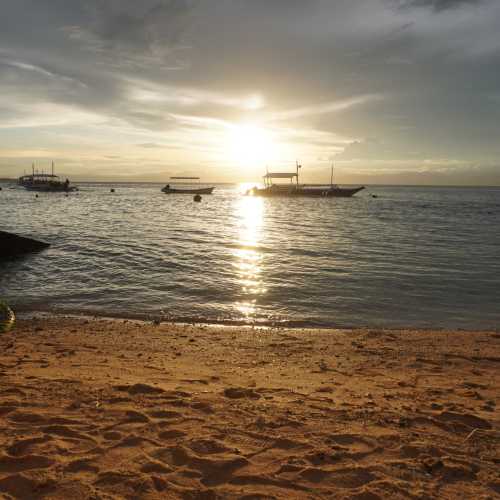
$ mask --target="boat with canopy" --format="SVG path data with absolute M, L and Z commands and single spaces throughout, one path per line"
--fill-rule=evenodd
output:
M 52 166 L 51 173 L 38 172 L 35 168 L 34 163 L 32 166 L 32 173 L 30 174 L 19 177 L 17 184 L 30 191 L 49 192 L 69 192 L 78 190 L 77 186 L 71 186 L 69 179 L 62 181 L 59 176 L 54 174 L 54 162 L 52 162 Z
M 200 177 L 186 177 L 174 176 L 169 179 L 173 181 L 174 187 L 170 183 L 161 189 L 162 192 L 166 194 L 212 194 L 215 187 L 201 187 L 199 183 Z M 194 182 L 198 180 L 198 183 Z
M 313 184 L 299 184 L 299 170 L 303 167 L 298 163 L 296 163 L 296 172 L 268 172 L 263 176 L 264 184 L 264 188 L 253 187 L 246 192 L 247 195 L 269 197 L 277 196 L 292 197 L 351 197 L 358 192 L 364 189 L 364 186 L 351 188 L 343 187 L 333 184 L 333 165 L 332 167 L 330 184 L 325 185 Z M 289 180 L 289 183 L 275 183 L 274 180 Z

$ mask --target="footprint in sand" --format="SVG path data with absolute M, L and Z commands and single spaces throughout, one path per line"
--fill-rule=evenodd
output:
M 333 464 L 339 461 L 340 457 L 338 453 L 333 453 L 326 450 L 315 450 L 314 452 L 310 453 L 304 457 L 308 462 L 315 466 L 319 466 L 329 464 Z
M 328 483 L 340 488 L 351 489 L 358 488 L 375 480 L 376 476 L 366 469 L 359 467 L 352 467 L 354 468 L 336 469 L 335 471 L 325 470 L 318 468 L 307 468 L 300 473 L 300 477 L 310 482 L 315 483 L 323 482 Z
M 175 411 L 161 410 L 154 410 L 156 411 L 152 411 L 148 412 L 148 415 L 156 419 L 174 419 L 181 418 L 183 415 L 180 413 Z
M 17 410 L 17 405 L 15 405 L 7 403 L 0 406 L 0 417 L 8 414 L 13 412 Z
M 332 449 L 336 450 L 342 455 L 352 458 L 360 458 L 374 452 L 377 446 L 376 443 L 371 440 L 351 434 L 338 434 L 330 436 L 327 442 L 331 443 Z
M 142 445 L 147 444 L 157 446 L 160 444 L 150 439 L 135 435 L 129 435 L 111 447 L 114 448 L 128 448 L 126 447 L 133 448 L 139 447 Z
M 40 496 L 44 495 L 53 489 L 55 485 L 55 481 L 46 479 L 38 481 L 27 477 L 21 474 L 12 474 L 0 480 L 0 492 L 8 494 L 10 499 L 12 497 L 25 499 L 40 498 Z
M 189 442 L 187 446 L 196 453 L 200 455 L 207 455 L 214 454 L 225 453 L 229 452 L 234 453 L 234 451 L 225 446 L 222 442 L 212 439 L 197 439 Z
M 440 457 L 444 455 L 443 451 L 436 447 L 430 445 L 417 443 L 415 444 L 405 444 L 399 447 L 399 451 L 400 455 L 404 458 L 408 458 L 412 459 L 422 457 Z
M 170 467 L 166 466 L 166 465 L 159 462 L 148 462 L 144 464 L 143 464 L 140 470 L 144 473 L 148 473 L 165 474 L 172 472 L 174 470 Z
M 78 459 L 69 463 L 64 469 L 65 472 L 71 473 L 88 472 L 94 474 L 99 473 L 99 467 L 92 463 L 91 459 Z
M 225 397 L 232 399 L 240 399 L 244 398 L 255 399 L 260 399 L 261 396 L 255 391 L 253 389 L 237 387 L 228 388 L 224 389 L 223 393 Z
M 4 397 L 9 396 L 13 396 L 22 399 L 26 397 L 26 393 L 23 391 L 17 388 L 11 388 L 0 391 L 0 396 Z
M 112 486 L 121 485 L 126 483 L 130 480 L 136 478 L 136 475 L 131 473 L 125 473 L 113 471 L 108 471 L 99 473 L 98 477 L 94 484 L 98 486 Z
M 8 415 L 8 419 L 14 423 L 38 425 L 42 425 L 46 423 L 46 418 L 43 416 L 35 413 L 27 412 L 16 411 L 16 412 Z
M 103 433 L 103 437 L 105 440 L 112 441 L 116 441 L 121 439 L 122 438 L 122 434 L 120 432 L 116 431 L 108 431 Z
M 439 414 L 433 417 L 438 421 L 446 423 L 457 424 L 464 426 L 470 429 L 490 429 L 492 428 L 491 424 L 487 421 L 475 415 L 471 414 L 464 414 L 447 411 L 444 411 Z
M 94 442 L 94 439 L 90 436 L 86 434 L 81 433 L 63 425 L 53 425 L 51 426 L 42 427 L 41 430 L 45 433 L 51 435 L 55 435 L 68 438 L 72 438 L 77 440 Z
M 38 444 L 42 444 L 52 440 L 53 438 L 50 436 L 45 435 L 45 436 L 33 438 L 25 439 L 19 439 L 14 441 L 11 445 L 6 448 L 7 453 L 12 456 L 20 456 L 24 455 L 34 446 Z
M 157 449 L 153 454 L 156 459 L 172 467 L 186 467 L 190 470 L 199 472 L 202 478 L 201 483 L 207 486 L 212 486 L 226 482 L 232 477 L 234 472 L 243 467 L 249 465 L 248 460 L 243 457 L 227 454 L 222 457 L 201 457 L 195 454 L 189 449 L 182 446 L 173 446 L 167 448 Z
M 36 469 L 44 469 L 49 467 L 54 464 L 54 460 L 47 458 L 49 457 L 34 455 L 27 455 L 20 457 L 12 457 L 4 455 L 5 456 L 0 456 L 0 472 L 6 472 L 10 473 L 15 472 L 19 472 Z
M 187 434 L 187 433 L 177 429 L 170 429 L 159 433 L 158 436 L 161 440 L 172 440 L 182 438 L 188 435 Z
M 212 414 L 215 412 L 213 408 L 210 404 L 211 403 L 203 402 L 195 402 L 190 405 L 191 407 L 192 408 L 206 414 Z
M 123 392 L 127 392 L 131 395 L 139 395 L 156 394 L 160 394 L 166 391 L 158 387 L 140 383 L 129 386 L 130 385 L 122 385 L 114 386 L 113 389 Z
M 121 423 L 147 423 L 149 422 L 149 418 L 145 415 L 139 412 L 131 410 L 127 410 L 129 411 L 126 411 L 126 419 Z

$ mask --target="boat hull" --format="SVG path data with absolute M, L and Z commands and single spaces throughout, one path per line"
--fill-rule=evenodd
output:
M 66 187 L 64 186 L 32 186 L 20 185 L 23 187 L 27 190 L 29 191 L 44 192 L 71 192 L 76 191 L 79 189 L 75 186 Z
M 271 197 L 333 197 L 346 198 L 354 196 L 355 194 L 364 189 L 364 186 L 353 188 L 298 188 L 294 186 L 287 189 L 277 188 L 272 187 L 266 188 L 253 188 L 248 191 L 247 194 L 252 196 Z
M 174 188 L 170 188 L 164 187 L 161 191 L 166 194 L 192 194 L 190 195 L 197 194 L 203 194 L 207 195 L 212 194 L 212 193 L 215 188 L 216 187 L 200 188 L 194 188 L 192 189 L 188 188 L 184 189 Z

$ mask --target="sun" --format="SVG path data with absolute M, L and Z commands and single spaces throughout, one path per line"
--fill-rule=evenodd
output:
M 253 124 L 240 124 L 229 127 L 226 139 L 226 151 L 232 163 L 246 169 L 251 168 L 262 168 L 267 164 L 275 162 L 279 156 L 279 145 L 273 132 L 263 127 Z

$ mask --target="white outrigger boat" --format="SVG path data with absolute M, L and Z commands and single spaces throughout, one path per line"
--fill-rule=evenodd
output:
M 78 190 L 77 186 L 71 186 L 69 179 L 62 181 L 59 176 L 54 174 L 54 162 L 52 162 L 52 167 L 51 174 L 35 171 L 34 163 L 32 166 L 32 173 L 27 175 L 26 174 L 18 178 L 18 185 L 30 191 L 49 192 L 69 192 Z
M 201 179 L 198 177 L 180 177 L 176 176 L 169 178 L 175 182 L 175 186 L 180 185 L 186 187 L 174 187 L 168 184 L 160 190 L 166 194 L 211 194 L 216 187 L 200 187 L 199 184 L 193 184 L 192 181 L 199 181 Z M 181 182 L 179 183 L 174 181 L 190 181 L 192 182 Z

